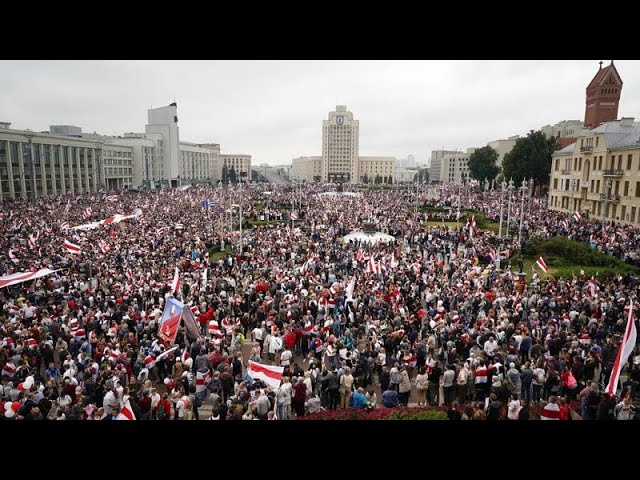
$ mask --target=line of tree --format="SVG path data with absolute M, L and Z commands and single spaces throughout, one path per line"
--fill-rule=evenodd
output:
M 486 179 L 490 181 L 494 180 L 500 172 L 500 169 L 497 164 L 498 154 L 496 150 L 490 146 L 486 146 L 477 149 L 470 155 L 468 163 L 470 177 L 479 181 L 482 182 Z
M 552 155 L 559 147 L 556 137 L 548 137 L 540 131 L 535 131 L 531 130 L 527 136 L 517 140 L 512 150 L 505 155 L 502 167 L 504 180 L 513 179 L 516 185 L 519 185 L 523 179 L 533 179 L 535 187 L 546 186 L 549 184 L 549 180 L 552 163 Z

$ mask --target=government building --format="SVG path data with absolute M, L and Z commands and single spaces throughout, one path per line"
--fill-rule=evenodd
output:
M 348 111 L 345 105 L 337 105 L 335 111 L 329 112 L 328 120 L 323 120 L 322 131 L 322 155 L 298 157 L 292 160 L 291 179 L 310 182 L 351 183 L 393 183 L 396 176 L 396 161 L 395 157 L 375 156 L 359 156 L 359 121 L 354 119 L 352 112 Z

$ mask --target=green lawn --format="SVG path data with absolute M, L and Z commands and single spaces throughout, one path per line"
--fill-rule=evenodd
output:
M 591 249 L 587 246 L 561 237 L 544 241 L 536 240 L 530 242 L 525 246 L 523 255 L 524 265 L 523 271 L 527 273 L 527 278 L 531 278 L 532 265 L 540 278 L 570 278 L 574 275 L 579 276 L 582 270 L 587 277 L 596 276 L 603 278 L 619 274 L 640 274 L 639 269 L 598 251 Z M 544 273 L 534 262 L 541 256 L 549 268 L 548 272 Z M 515 254 L 511 259 L 513 270 L 517 272 L 517 260 L 519 255 Z
M 224 251 L 220 251 L 219 249 L 212 249 L 209 251 L 210 257 L 210 263 L 212 262 L 216 262 L 220 260 L 225 258 L 227 254 L 231 254 L 233 252 L 232 251 L 231 247 L 227 245 Z
M 268 221 L 254 220 L 250 219 L 248 222 L 251 228 L 254 228 L 259 226 L 283 224 L 285 222 L 282 220 L 276 220 Z

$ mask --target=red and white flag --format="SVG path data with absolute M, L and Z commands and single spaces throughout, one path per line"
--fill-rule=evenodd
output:
M 259 379 L 269 386 L 275 389 L 279 387 L 283 375 L 284 367 L 270 366 L 254 362 L 249 359 L 249 367 L 247 372 L 254 380 Z
M 203 289 L 206 288 L 207 284 L 208 271 L 208 267 L 204 269 L 202 277 L 202 287 Z
M 36 237 L 35 237 L 31 234 L 29 234 L 28 237 L 28 243 L 30 248 L 34 249 L 36 246 Z
M 19 262 L 19 260 L 12 251 L 12 249 L 9 249 L 9 257 L 11 261 L 15 264 L 18 264 Z
M 573 217 L 575 220 L 577 222 L 581 220 L 581 216 L 579 212 L 577 212 L 577 211 L 573 213 Z
M 346 297 L 347 301 L 352 300 L 353 300 L 353 296 L 355 287 L 355 283 L 356 279 L 355 274 L 347 286 L 345 290 L 346 292 Z
M 106 254 L 110 249 L 104 240 L 100 239 L 99 241 L 98 239 L 98 245 L 103 254 Z
M 556 403 L 548 403 L 544 408 L 540 416 L 540 420 L 559 420 L 560 418 L 559 405 Z
M 4 287 L 17 284 L 45 276 L 56 272 L 60 270 L 52 270 L 45 268 L 46 269 L 41 269 L 35 272 L 22 272 L 16 273 L 9 275 L 0 277 L 0 288 L 4 288 Z
M 136 420 L 136 418 L 131 407 L 130 402 L 128 399 L 126 403 L 122 408 L 120 413 L 116 418 L 116 420 Z
M 596 291 L 596 286 L 594 277 L 592 276 L 590 280 L 589 281 L 589 289 L 591 297 L 595 297 Z
M 207 384 L 211 378 L 210 372 L 208 369 L 207 372 L 203 373 L 204 372 L 197 372 L 196 383 L 196 393 L 198 393 L 203 392 L 206 388 Z
M 61 223 L 60 228 L 62 231 L 67 230 L 71 227 L 67 221 Z
M 540 258 L 536 261 L 536 265 L 538 265 L 540 269 L 542 269 L 546 274 L 548 271 L 548 267 L 542 258 L 543 257 L 538 257 Z
M 83 214 L 83 218 L 86 219 L 90 217 L 92 213 L 92 211 L 91 207 L 87 207 L 84 211 Z
M 610 377 L 609 382 L 606 388 L 605 392 L 611 396 L 615 395 L 617 388 L 621 371 L 635 347 L 636 343 L 637 332 L 633 315 L 633 303 L 631 300 L 629 307 L 629 314 L 624 336 L 616 357 Z
M 105 200 L 110 202 L 114 202 L 118 200 L 118 196 L 116 195 L 105 196 Z
M 178 267 L 176 265 L 175 270 L 174 277 L 171 284 L 171 292 L 174 293 L 179 290 L 180 286 L 180 279 Z
M 74 254 L 77 254 L 81 253 L 81 247 L 78 245 L 72 243 L 67 240 L 64 241 L 64 246 L 67 252 Z
M 155 358 L 155 363 L 159 362 L 160 361 L 166 357 L 171 353 L 177 350 L 178 350 L 179 347 L 176 346 L 176 347 L 171 348 L 160 354 Z
M 9 362 L 4 365 L 4 366 L 2 370 L 2 376 L 6 376 L 10 378 L 13 378 L 17 370 L 17 368 L 13 363 Z

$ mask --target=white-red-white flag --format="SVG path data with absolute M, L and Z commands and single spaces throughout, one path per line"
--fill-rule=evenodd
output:
M 67 252 L 74 254 L 77 254 L 81 253 L 81 247 L 78 245 L 72 243 L 67 240 L 64 241 L 64 246 Z
M 278 388 L 280 385 L 284 369 L 284 367 L 270 366 L 254 362 L 249 359 L 249 367 L 247 371 L 248 375 L 255 380 L 255 379 L 259 379 L 272 388 Z
M 596 291 L 596 286 L 594 277 L 592 276 L 590 280 L 589 281 L 589 288 L 591 297 L 595 297 Z
M 179 290 L 180 286 L 180 279 L 178 267 L 176 265 L 175 270 L 174 277 L 171 284 L 171 292 L 174 293 Z
M 347 301 L 353 300 L 353 296 L 355 287 L 355 283 L 356 279 L 355 274 L 347 286 L 345 290 L 346 291 L 346 295 Z
M 9 257 L 11 261 L 15 264 L 17 264 L 19 263 L 19 259 L 16 257 L 11 248 L 9 250 Z
M 573 218 L 574 218 L 576 222 L 581 220 L 581 216 L 579 212 L 577 212 L 577 211 L 573 213 Z
M 131 407 L 130 402 L 128 399 L 126 403 L 122 408 L 120 413 L 116 418 L 116 420 L 136 420 L 136 418 Z
M 548 272 L 548 267 L 542 258 L 543 257 L 538 257 L 540 258 L 536 261 L 536 265 L 538 265 L 540 269 L 542 269 L 545 273 Z
M 629 313 L 628 320 L 622 342 L 619 348 L 609 380 L 608 384 L 605 391 L 608 395 L 614 396 L 616 392 L 621 371 L 635 347 L 636 343 L 637 332 L 633 315 L 633 303 L 631 300 L 629 307 Z
M 206 288 L 207 283 L 208 271 L 208 267 L 204 269 L 202 277 L 202 288 Z

